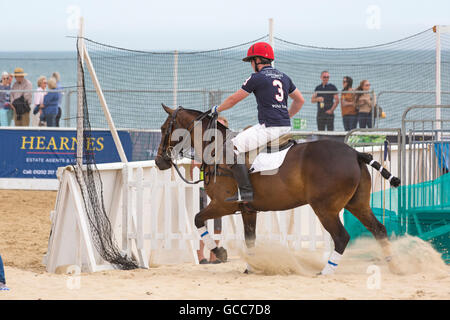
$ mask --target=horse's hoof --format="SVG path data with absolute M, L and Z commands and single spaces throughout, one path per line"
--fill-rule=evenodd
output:
M 216 257 L 216 258 L 222 262 L 226 262 L 227 260 L 227 250 L 222 247 L 218 247 L 212 250 Z
M 250 275 L 248 274 L 254 274 L 254 271 L 249 268 L 245 268 L 247 269 L 242 273 Z

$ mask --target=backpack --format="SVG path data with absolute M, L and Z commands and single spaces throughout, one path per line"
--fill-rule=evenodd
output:
M 23 94 L 22 96 L 14 100 L 12 104 L 16 110 L 17 120 L 21 120 L 23 114 L 24 114 L 31 111 L 30 107 L 27 101 L 25 101 L 24 96 Z

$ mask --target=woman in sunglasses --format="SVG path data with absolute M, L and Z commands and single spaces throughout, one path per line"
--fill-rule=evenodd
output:
M 357 119 L 358 113 L 355 106 L 355 94 L 351 91 L 355 91 L 352 87 L 353 81 L 351 77 L 345 76 L 343 79 L 343 87 L 341 97 L 341 107 L 343 122 L 344 127 L 345 131 L 349 131 L 357 127 L 358 117 Z
M 358 119 L 360 128 L 372 128 L 372 107 L 376 104 L 375 97 L 372 97 L 372 93 L 369 92 L 371 87 L 368 80 L 362 80 L 359 86 L 355 91 L 365 91 L 364 93 L 360 92 L 356 93 L 356 97 L 355 101 L 356 105 L 356 109 L 358 110 Z

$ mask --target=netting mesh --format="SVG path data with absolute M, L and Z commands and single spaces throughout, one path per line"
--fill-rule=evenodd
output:
M 353 88 L 357 88 L 360 82 L 367 79 L 371 84 L 371 89 L 375 92 L 378 104 L 386 113 L 388 117 L 376 121 L 376 126 L 382 128 L 395 128 L 400 127 L 402 114 L 408 106 L 426 104 L 430 105 L 435 104 L 436 46 L 436 38 L 431 28 L 422 32 L 395 42 L 368 47 L 354 48 L 327 48 L 302 45 L 275 38 L 275 45 L 277 57 L 276 66 L 291 75 L 299 88 L 303 91 L 313 91 L 316 85 L 320 83 L 319 77 L 321 70 L 328 70 L 330 74 L 330 81 L 339 89 L 343 89 L 342 80 L 345 75 L 353 78 Z M 442 39 L 442 80 L 443 84 L 442 104 L 450 103 L 449 75 L 444 72 L 448 69 L 450 44 L 448 36 Z M 315 115 L 314 111 L 306 105 L 307 110 L 302 110 L 308 120 L 313 120 Z M 342 121 L 338 119 L 335 123 L 338 130 L 342 130 Z M 340 106 L 336 111 L 336 117 L 340 117 Z M 307 103 L 311 100 L 308 92 Z
M 242 62 L 250 43 L 258 41 L 268 41 L 268 35 L 250 42 L 224 49 L 196 52 L 153 52 L 137 51 L 109 46 L 85 38 L 85 43 L 89 52 L 117 128 L 158 129 L 166 117 L 160 106 L 161 101 L 171 106 L 180 105 L 189 108 L 203 110 L 221 102 L 240 87 L 245 79 L 252 73 L 250 65 Z M 275 67 L 288 74 L 306 98 L 305 106 L 296 117 L 306 120 L 306 126 L 303 130 L 313 131 L 317 129 L 316 121 L 317 107 L 315 103 L 311 103 L 311 96 L 316 86 L 320 84 L 320 74 L 324 69 L 330 72 L 330 81 L 341 91 L 343 76 L 350 76 L 354 79 L 353 87 L 356 88 L 362 80 L 366 79 L 370 81 L 378 102 L 388 116 L 375 122 L 375 126 L 382 128 L 400 127 L 402 113 L 408 106 L 420 104 L 435 104 L 436 46 L 436 38 L 432 28 L 411 36 L 394 42 L 369 47 L 353 48 L 327 48 L 310 46 L 291 42 L 275 37 L 274 44 L 276 58 Z M 249 97 L 232 109 L 224 113 L 233 129 L 240 129 L 257 122 L 255 97 Z M 442 104 L 450 104 L 450 34 L 441 34 Z M 93 87 L 90 83 L 87 87 L 87 98 L 91 107 L 91 121 L 95 127 L 107 127 Z M 340 106 L 335 111 L 335 130 L 343 131 L 343 126 Z
M 249 75 L 251 70 L 242 61 L 243 54 L 251 42 L 225 49 L 197 52 L 150 52 L 134 51 L 109 46 L 85 39 L 85 43 L 104 93 L 112 116 L 118 128 L 149 129 L 159 129 L 167 115 L 161 107 L 161 102 L 171 106 L 178 105 L 204 111 L 221 102 L 238 88 Z M 256 109 L 254 99 L 246 99 L 227 115 L 233 128 L 242 128 L 249 124 L 257 121 Z M 107 127 L 92 82 L 86 82 L 87 97 L 91 112 L 91 121 L 94 127 Z M 255 41 L 267 40 L 266 36 Z
M 84 142 L 83 155 L 84 170 L 80 165 L 73 165 L 77 180 L 80 187 L 87 217 L 89 222 L 90 232 L 94 245 L 101 258 L 110 263 L 118 268 L 125 270 L 134 269 L 138 267 L 134 261 L 122 255 L 119 248 L 116 244 L 112 225 L 106 211 L 104 204 L 102 180 L 101 181 L 100 173 L 97 169 L 94 153 L 87 149 L 88 145 Z M 92 137 L 89 111 L 85 91 L 83 88 L 83 136 L 84 141 L 89 141 Z M 81 68 L 83 87 L 85 89 L 84 72 L 81 62 L 80 55 L 78 51 L 78 60 Z

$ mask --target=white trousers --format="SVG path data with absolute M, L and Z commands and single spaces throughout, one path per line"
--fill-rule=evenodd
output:
M 291 126 L 275 127 L 266 127 L 265 124 L 257 124 L 243 131 L 233 138 L 232 141 L 237 150 L 241 153 L 250 151 L 267 144 L 269 142 L 278 138 L 283 135 L 288 133 L 291 129 Z

